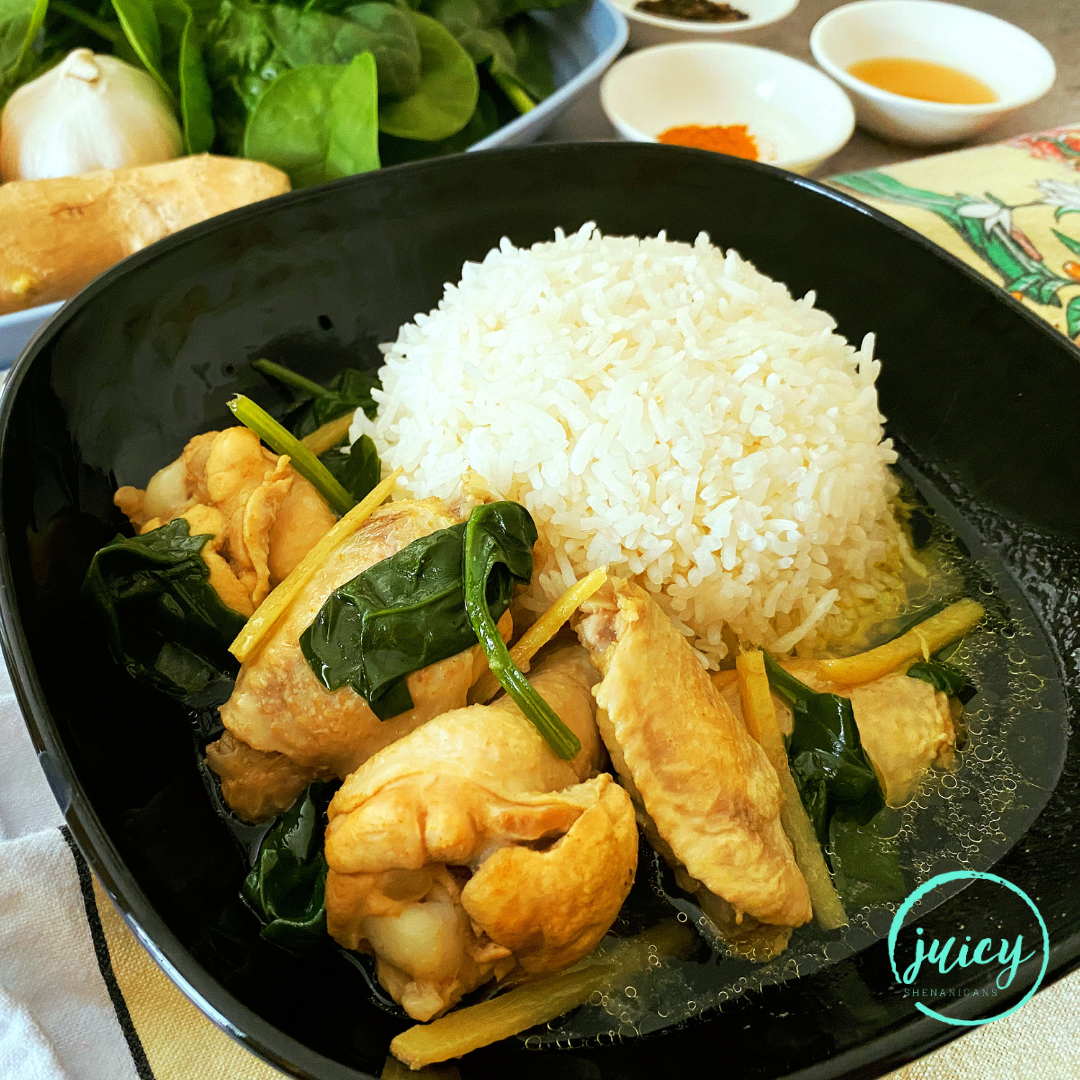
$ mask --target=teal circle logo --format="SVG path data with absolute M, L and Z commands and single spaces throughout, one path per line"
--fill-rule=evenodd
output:
M 961 945 L 956 958 L 949 964 L 948 955 L 956 938 L 949 938 L 943 947 L 935 937 L 928 949 L 922 936 L 917 942 L 915 959 L 901 975 L 896 962 L 897 939 L 905 918 L 920 899 L 940 886 L 959 880 L 985 880 L 1006 888 L 1021 898 L 1034 914 L 1041 932 L 1042 964 L 1035 982 L 1020 1000 L 1005 1012 L 992 1016 L 971 1020 L 949 1017 L 936 1012 L 918 1000 L 914 1006 L 924 1014 L 954 1026 L 971 1027 L 978 1026 L 1012 1014 L 1029 1001 L 1041 985 L 1048 966 L 1050 948 L 1047 927 L 1036 905 L 1018 886 L 1000 876 L 986 872 L 960 870 L 937 875 L 920 886 L 907 898 L 894 915 L 888 937 L 889 958 L 896 981 L 903 986 L 911 985 L 924 962 L 937 963 L 939 971 L 945 973 L 957 965 L 967 967 L 974 963 L 985 964 L 999 963 L 1002 967 L 995 981 L 998 989 L 1008 989 L 1020 964 L 1034 957 L 1035 952 L 1022 956 L 1023 938 L 1020 934 L 1011 946 L 1007 939 L 1001 939 L 1001 949 L 994 955 L 992 938 L 984 938 L 973 948 L 969 958 L 966 945 Z M 916 931 L 920 936 L 923 932 L 920 926 Z M 1002 977 L 1008 975 L 1003 984 Z

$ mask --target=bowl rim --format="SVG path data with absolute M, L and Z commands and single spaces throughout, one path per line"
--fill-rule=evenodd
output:
M 640 12 L 635 9 L 636 0 L 610 0 L 610 3 L 628 19 L 659 28 L 689 33 L 707 38 L 723 36 L 773 25 L 792 14 L 801 0 L 786 0 L 786 5 L 775 15 L 758 18 L 751 16 L 748 20 L 730 23 L 704 23 L 653 15 L 646 12 Z
M 841 112 L 844 116 L 837 129 L 843 129 L 843 135 L 821 143 L 824 149 L 799 156 L 758 163 L 786 170 L 822 161 L 838 152 L 852 137 L 856 123 L 854 108 L 844 89 L 825 73 L 807 62 L 778 51 L 761 46 L 731 41 L 678 41 L 660 44 L 640 49 L 620 58 L 605 72 L 600 85 L 600 97 L 601 107 L 609 121 L 621 132 L 620 124 L 641 136 L 630 141 L 662 145 L 656 137 L 646 135 L 633 125 L 623 120 L 615 107 L 609 108 L 608 89 L 612 75 L 621 68 L 636 62 L 638 57 L 651 57 L 660 52 L 721 51 L 747 56 L 754 54 L 766 57 L 780 69 L 803 70 L 827 88 L 826 93 L 835 94 L 838 121 Z
M 75 774 L 31 659 L 16 601 L 8 534 L 0 528 L 0 644 L 20 709 L 45 775 L 79 849 L 123 919 L 158 966 L 205 1016 L 262 1060 L 302 1080 L 356 1080 L 369 1075 L 318 1053 L 259 1016 L 214 979 L 170 930 L 119 853 Z M 202 239 L 208 232 L 254 220 L 274 205 L 298 204 L 324 196 L 329 189 L 374 182 L 384 174 L 437 169 L 466 157 L 460 154 L 403 164 L 276 196 L 201 222 L 146 247 L 100 274 L 36 332 L 15 363 L 0 393 L 0 476 L 10 452 L 7 435 L 18 391 L 45 344 L 119 277 Z M 960 1037 L 966 1029 L 922 1016 L 788 1076 L 787 1080 L 833 1080 L 884 1074 Z M 1080 348 L 975 269 L 898 220 L 844 192 L 798 174 L 779 171 L 761 163 L 723 157 L 725 167 L 766 172 L 867 217 L 941 260 L 1018 316 L 1056 348 L 1067 347 L 1080 362 Z M 630 144 L 607 141 L 497 148 L 483 153 L 504 156 L 539 156 L 627 152 Z M 1080 967 L 1080 930 L 1054 944 L 1040 991 Z M 665 151 L 715 161 L 717 154 L 693 148 L 665 147 Z
M 941 0 L 854 0 L 833 9 L 820 18 L 811 30 L 809 42 L 813 57 L 826 74 L 852 92 L 884 105 L 903 105 L 907 108 L 945 117 L 976 117 L 1009 112 L 1033 103 L 1046 95 L 1056 82 L 1057 67 L 1052 55 L 1043 43 L 1019 26 L 988 12 Z M 843 21 L 856 11 L 902 7 L 959 11 L 972 18 L 997 24 L 1016 36 L 1025 38 L 1040 51 L 1048 66 L 1046 78 L 1035 90 L 1023 95 L 980 104 L 962 104 L 930 101 L 906 96 L 882 89 L 854 76 L 832 60 L 823 42 L 823 37 L 830 24 Z

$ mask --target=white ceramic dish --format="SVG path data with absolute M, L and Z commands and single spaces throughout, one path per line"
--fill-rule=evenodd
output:
M 626 45 L 628 30 L 624 15 L 608 0 L 591 0 L 590 3 L 534 13 L 534 17 L 545 29 L 553 69 L 555 92 L 532 110 L 470 147 L 471 151 L 533 142 L 583 90 L 598 79 Z M 55 303 L 0 316 L 0 371 L 10 366 L 35 333 L 62 305 Z
M 672 126 L 745 124 L 758 142 L 762 161 L 805 174 L 836 152 L 851 138 L 855 120 L 850 100 L 836 84 L 809 65 L 771 50 L 725 42 L 672 43 L 636 52 L 614 64 L 601 84 L 601 103 L 611 123 L 624 138 L 635 141 L 657 141 L 658 135 Z
M 732 6 L 748 15 L 749 19 L 730 23 L 711 23 L 693 22 L 652 15 L 635 9 L 636 0 L 613 0 L 614 5 L 627 17 L 629 25 L 629 39 L 631 47 L 636 49 L 669 42 L 712 40 L 770 25 L 791 14 L 798 5 L 798 0 L 729 0 Z
M 936 145 L 965 139 L 988 127 L 1010 113 L 1041 98 L 1053 85 L 1056 73 L 1052 56 L 1035 38 L 1007 22 L 977 10 L 932 0 L 863 0 L 833 10 L 816 24 L 809 38 L 813 55 L 824 71 L 847 89 L 854 102 L 859 126 L 882 136 L 918 145 Z M 998 96 L 996 103 L 963 105 L 922 101 L 881 90 L 848 74 L 847 68 L 858 61 L 881 57 L 900 57 L 930 61 L 957 68 L 985 82 Z

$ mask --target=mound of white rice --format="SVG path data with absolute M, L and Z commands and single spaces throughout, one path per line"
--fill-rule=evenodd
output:
M 536 521 L 542 541 L 531 606 L 541 609 L 585 572 L 600 565 L 644 584 L 711 662 L 725 655 L 724 625 L 744 640 L 785 651 L 801 643 L 800 652 L 853 626 L 853 611 L 898 584 L 900 534 L 889 505 L 898 488 L 885 467 L 895 459 L 878 410 L 871 334 L 857 351 L 836 333 L 832 317 L 814 308 L 813 293 L 799 300 L 737 255 L 714 247 L 703 232 L 692 246 L 658 238 L 604 237 L 590 224 L 571 236 L 519 250 L 506 239 L 479 264 L 465 263 L 459 285 L 448 285 L 438 308 L 403 326 L 385 354 L 377 420 L 371 424 L 359 412 L 352 433 L 372 435 L 387 469 L 402 466 L 409 495 L 452 499 L 477 489 L 524 503 Z

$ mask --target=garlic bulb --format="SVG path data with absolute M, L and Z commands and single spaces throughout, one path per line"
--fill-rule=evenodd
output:
M 151 75 L 109 55 L 95 55 L 87 48 L 73 50 L 60 64 L 12 94 L 0 115 L 0 181 L 50 178 L 152 163 L 176 158 L 184 151 L 182 134 L 167 97 Z

